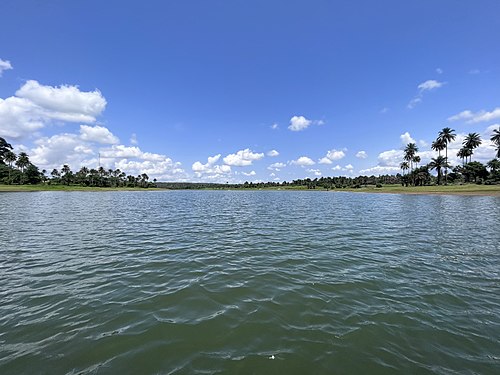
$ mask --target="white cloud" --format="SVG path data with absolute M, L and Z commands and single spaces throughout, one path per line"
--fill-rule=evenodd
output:
M 389 108 L 387 107 L 382 108 L 379 112 L 381 113 L 379 114 L 387 114 L 385 113 L 389 112 Z
M 392 167 L 377 166 L 370 168 L 361 170 L 358 172 L 362 175 L 368 175 L 368 176 L 372 175 L 376 175 L 395 174 L 400 173 L 401 171 L 399 167 Z
M 418 89 L 422 92 L 424 91 L 428 91 L 436 89 L 442 87 L 444 83 L 443 82 L 439 82 L 435 80 L 428 80 L 418 85 Z
M 270 126 L 272 130 L 275 130 L 279 128 L 279 125 L 276 123 L 274 123 Z
M 332 168 L 332 170 L 337 171 L 343 170 L 341 169 L 343 168 L 339 165 L 336 165 L 336 166 Z
M 3 71 L 13 69 L 12 65 L 11 65 L 10 61 L 6 60 L 2 60 L 0 57 L 0 77 L 2 76 L 3 72 Z
M 272 151 L 267 152 L 267 156 L 271 157 L 275 157 L 279 155 L 279 152 L 275 150 L 270 150 Z
M 199 178 L 203 176 L 208 179 L 214 179 L 222 177 L 223 175 L 227 175 L 231 173 L 231 167 L 228 165 L 215 165 L 219 160 L 222 154 L 218 154 L 207 158 L 207 163 L 203 164 L 197 160 L 192 166 L 192 170 L 195 172 L 195 176 Z
M 358 158 L 362 159 L 366 159 L 368 156 L 366 152 L 364 151 L 360 151 L 354 155 Z
M 248 149 L 238 151 L 236 154 L 230 154 L 223 158 L 225 164 L 232 166 L 247 166 L 252 165 L 253 161 L 259 160 L 264 157 L 264 153 L 253 153 L 250 149 L 246 148 Z
M 293 116 L 290 120 L 290 124 L 288 128 L 292 131 L 299 131 L 304 130 L 312 124 L 312 120 L 307 119 L 303 116 Z
M 303 166 L 310 166 L 315 164 L 315 162 L 313 160 L 306 156 L 301 156 L 303 157 L 300 157 L 296 160 L 291 161 L 291 164 Z
M 387 167 L 387 166 L 392 167 L 398 167 L 402 160 L 403 160 L 404 152 L 401 150 L 389 150 L 387 151 L 381 152 L 378 156 L 378 162 L 380 166 Z
M 409 143 L 414 143 L 416 142 L 411 136 L 409 132 L 405 132 L 405 133 L 400 135 L 400 139 L 403 144 L 405 145 Z
M 307 169 L 307 172 L 312 173 L 316 176 L 321 176 L 322 174 L 320 170 L 318 169 Z
M 423 101 L 422 100 L 421 97 L 416 97 L 412 99 L 409 103 L 407 107 L 410 109 L 412 109 L 418 104 Z
M 80 125 L 80 136 L 82 140 L 88 141 L 95 142 L 103 144 L 119 144 L 119 139 L 109 131 L 106 127 L 100 126 L 96 126 Z
M 267 169 L 270 170 L 280 171 L 282 168 L 286 167 L 286 164 L 279 162 L 278 163 L 274 163 L 268 166 Z
M 96 121 L 96 117 L 103 112 L 106 106 L 106 101 L 99 91 L 87 92 L 80 91 L 77 86 L 64 85 L 56 87 L 40 85 L 36 80 L 28 80 L 16 93 L 17 97 L 24 98 L 29 100 L 36 105 L 48 111 L 47 115 L 52 118 L 67 121 L 81 121 L 87 123 Z
M 333 163 L 332 160 L 328 159 L 330 158 L 324 157 L 320 159 L 319 160 L 319 164 L 331 164 Z
M 416 105 L 422 102 L 423 94 L 427 91 L 432 91 L 441 87 L 446 83 L 444 82 L 440 82 L 436 80 L 428 80 L 426 81 L 421 83 L 417 86 L 418 90 L 418 92 L 416 96 L 411 100 L 407 106 L 409 109 L 413 109 Z
M 440 68 L 436 68 L 436 73 L 439 74 L 443 74 L 443 70 Z
M 355 168 L 350 164 L 349 164 L 345 166 L 345 169 L 348 170 L 352 170 Z
M 346 151 L 346 149 L 340 150 L 332 149 L 327 152 L 326 156 L 320 159 L 319 162 L 321 164 L 332 164 L 333 161 L 338 160 L 339 160 L 345 157 L 346 155 L 344 151 Z
M 252 171 L 248 173 L 244 172 L 242 172 L 243 175 L 248 176 L 255 176 L 256 174 L 256 172 L 254 171 Z
M 500 106 L 490 111 L 486 111 L 482 110 L 478 112 L 474 113 L 472 111 L 468 110 L 463 111 L 455 115 L 448 118 L 448 121 L 453 121 L 464 120 L 468 123 L 475 123 L 491 121 L 495 120 L 500 118 Z
M 82 92 L 75 86 L 68 86 L 54 87 L 41 85 L 36 81 L 28 81 L 16 92 L 16 96 L 12 96 L 5 99 L 0 99 L 0 136 L 15 139 L 20 139 L 32 135 L 52 122 L 69 122 L 94 123 L 97 117 L 105 109 L 106 101 L 98 91 L 90 92 Z

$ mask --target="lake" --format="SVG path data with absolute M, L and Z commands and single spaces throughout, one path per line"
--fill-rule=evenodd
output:
M 427 374 L 487 374 L 500 373 L 500 197 L 410 195 L 291 191 L 147 191 L 143 192 L 64 192 L 0 193 L 0 374 L 11 374 L 371 374 L 412 373 Z

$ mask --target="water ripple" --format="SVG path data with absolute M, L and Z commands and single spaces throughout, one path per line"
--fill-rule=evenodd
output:
M 295 192 L 168 191 L 80 193 L 54 192 L 0 194 L 0 286 L 0 374 L 38 373 L 94 374 L 98 373 L 191 374 L 234 373 L 341 374 L 364 373 L 496 373 L 500 365 L 500 233 L 500 199 L 487 197 L 378 195 L 322 192 Z

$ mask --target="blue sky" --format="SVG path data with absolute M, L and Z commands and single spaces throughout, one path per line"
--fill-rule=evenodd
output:
M 472 159 L 485 162 L 495 156 L 488 138 L 500 122 L 500 51 L 498 47 L 500 2 L 496 1 L 184 1 L 45 1 L 3 0 L 0 5 L 0 135 L 12 143 L 18 151 L 27 151 L 34 163 L 48 170 L 67 164 L 75 171 L 83 165 L 97 167 L 99 160 L 106 168 L 119 168 L 130 174 L 144 173 L 164 181 L 279 181 L 322 176 L 397 173 L 404 144 L 413 140 L 418 144 L 423 163 L 436 155 L 428 147 L 442 128 L 450 125 L 459 134 L 449 153 L 454 155 L 466 133 L 479 132 L 485 140 Z M 460 163 L 451 154 L 451 163 Z

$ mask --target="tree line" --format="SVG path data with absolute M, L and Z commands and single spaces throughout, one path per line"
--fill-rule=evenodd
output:
M 27 153 L 21 152 L 17 155 L 13 152 L 13 148 L 4 138 L 0 137 L 0 183 L 9 184 L 39 184 L 43 183 L 50 184 L 77 185 L 91 187 L 137 187 L 146 188 L 155 186 L 156 179 L 151 182 L 148 175 L 144 173 L 137 176 L 129 175 L 119 169 L 105 169 L 102 166 L 96 169 L 90 169 L 84 166 L 74 173 L 68 165 L 63 165 L 61 169 L 53 169 L 48 178 L 46 170 L 40 171 L 38 167 L 31 162 Z
M 437 174 L 436 184 L 440 185 L 443 178 L 443 169 L 444 171 L 444 181 L 446 185 L 448 181 L 453 182 L 500 183 L 500 128 L 494 130 L 490 140 L 496 149 L 496 157 L 488 162 L 486 165 L 476 161 L 472 161 L 472 157 L 475 149 L 481 145 L 483 141 L 478 133 L 469 133 L 464 139 L 457 155 L 462 161 L 462 165 L 452 167 L 448 161 L 448 144 L 456 139 L 456 135 L 455 130 L 445 126 L 438 134 L 437 138 L 431 143 L 431 149 L 438 152 L 438 156 L 434 158 L 427 164 L 419 167 L 421 159 L 417 153 L 419 149 L 415 143 L 408 143 L 404 150 L 404 155 L 403 160 L 400 165 L 402 172 L 402 184 L 407 186 L 412 185 L 417 186 L 430 184 L 432 179 L 429 171 L 435 170 Z M 444 157 L 440 152 L 445 151 Z M 451 169 L 452 173 L 448 173 L 448 169 Z

